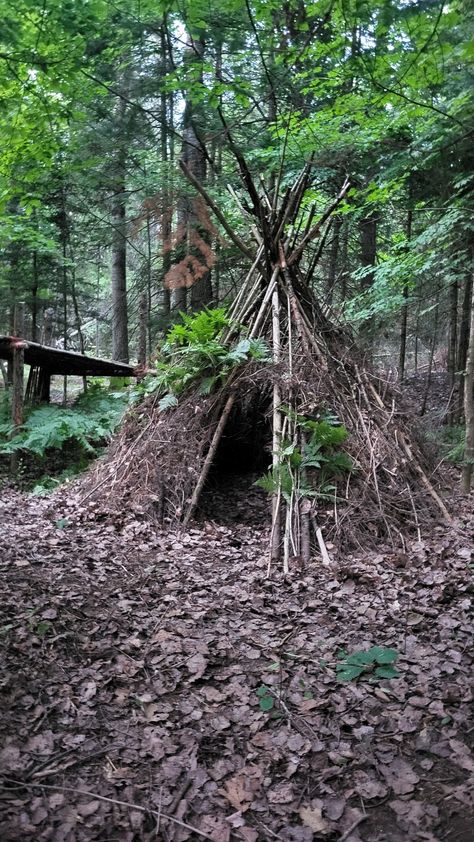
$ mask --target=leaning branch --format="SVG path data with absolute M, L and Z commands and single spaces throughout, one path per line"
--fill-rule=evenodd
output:
M 288 260 L 288 266 L 295 264 L 301 257 L 307 244 L 318 235 L 319 232 L 326 221 L 333 213 L 340 203 L 348 191 L 350 184 L 349 180 L 346 179 L 339 194 L 335 200 L 323 214 L 316 224 L 309 230 L 291 256 Z
M 188 181 L 193 185 L 203 198 L 221 224 L 231 240 L 239 249 L 243 253 L 253 261 L 256 256 L 235 233 L 229 224 L 217 205 L 202 185 L 196 178 L 183 161 L 181 159 L 180 167 Z

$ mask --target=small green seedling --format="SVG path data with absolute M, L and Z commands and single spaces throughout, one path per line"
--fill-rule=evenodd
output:
M 52 627 L 52 624 L 46 620 L 41 620 L 43 621 L 39 621 L 33 629 L 34 633 L 39 637 L 44 637 Z
M 337 678 L 342 681 L 351 681 L 356 680 L 364 674 L 368 675 L 373 679 L 390 679 L 399 677 L 399 673 L 393 666 L 398 657 L 397 651 L 393 649 L 378 646 L 374 646 L 367 650 L 361 650 L 349 655 L 344 654 L 344 659 L 336 666 Z
M 259 706 L 262 711 L 267 712 L 271 711 L 274 707 L 275 700 L 268 687 L 262 685 L 257 689 L 256 693 L 259 698 Z

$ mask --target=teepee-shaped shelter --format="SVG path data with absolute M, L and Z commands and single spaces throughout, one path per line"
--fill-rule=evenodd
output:
M 247 436 L 256 436 L 255 424 L 265 431 L 262 442 L 271 465 L 265 481 L 272 498 L 270 562 L 282 557 L 285 571 L 294 555 L 309 558 L 313 546 L 327 558 L 323 535 L 324 511 L 331 508 L 330 536 L 342 543 L 366 545 L 386 536 L 400 546 L 400 537 L 410 526 L 419 529 L 425 515 L 435 512 L 449 520 L 448 511 L 429 478 L 422 452 L 413 440 L 404 413 L 399 412 L 388 387 L 367 366 L 351 334 L 330 321 L 313 294 L 311 283 L 333 216 L 349 188 L 348 181 L 325 212 L 317 219 L 315 209 L 303 215 L 300 210 L 312 176 L 312 161 L 306 165 L 292 187 L 281 192 L 277 185 L 272 196 L 256 187 L 245 160 L 228 135 L 229 144 L 237 162 L 248 199 L 246 212 L 251 222 L 251 241 L 245 243 L 236 235 L 217 205 L 182 163 L 184 173 L 214 213 L 235 245 L 249 258 L 250 268 L 230 311 L 231 324 L 222 340 L 231 347 L 241 336 L 251 339 L 264 336 L 271 351 L 271 363 L 263 365 L 249 362 L 234 368 L 216 392 L 203 398 L 194 383 L 175 408 L 159 411 L 159 395 L 150 396 L 130 418 L 89 481 L 87 497 L 100 495 L 121 503 L 140 499 L 161 520 L 176 520 L 186 525 L 194 515 L 224 435 L 237 418 L 254 416 Z M 322 483 L 328 461 L 335 479 Z

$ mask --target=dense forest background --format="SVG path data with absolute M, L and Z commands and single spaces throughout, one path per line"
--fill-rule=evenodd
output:
M 474 104 L 472 77 L 474 14 L 467 1 L 368 0 L 246 0 L 159 2 L 144 0 L 23 0 L 2 3 L 0 38 L 0 130 L 4 141 L 0 166 L 0 334 L 12 333 L 14 301 L 25 301 L 27 337 L 42 342 L 46 325 L 53 320 L 55 345 L 127 361 L 148 356 L 175 315 L 226 299 L 237 291 L 249 264 L 234 242 L 250 242 L 252 220 L 229 139 L 240 148 L 271 202 L 274 189 L 292 183 L 306 161 L 312 159 L 313 179 L 305 198 L 307 215 L 324 210 L 348 177 L 351 186 L 327 233 L 324 245 L 308 250 L 308 261 L 314 260 L 313 284 L 321 302 L 355 327 L 380 364 L 397 369 L 398 376 L 440 354 L 453 383 L 466 364 L 474 239 L 472 216 Z M 223 215 L 226 231 L 189 182 L 197 179 Z

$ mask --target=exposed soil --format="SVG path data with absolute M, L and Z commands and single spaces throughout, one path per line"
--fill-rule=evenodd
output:
M 185 534 L 155 530 L 138 511 L 108 515 L 69 499 L 41 500 L 4 488 L 0 504 L 2 690 L 0 828 L 1 841 L 64 842 L 163 840 L 326 840 L 330 842 L 405 842 L 409 840 L 464 842 L 471 839 L 474 760 L 468 746 L 472 739 L 472 581 L 474 537 L 473 503 L 456 503 L 459 519 L 451 530 L 442 525 L 401 554 L 382 547 L 362 557 L 348 556 L 326 569 L 316 557 L 304 571 L 295 559 L 288 578 L 275 569 L 267 579 L 265 507 L 248 478 L 237 496 L 226 493 L 223 483 L 209 493 L 199 522 Z M 399 678 L 374 680 L 370 670 L 356 682 L 338 682 L 335 669 L 341 649 L 352 652 L 375 645 L 397 649 Z

